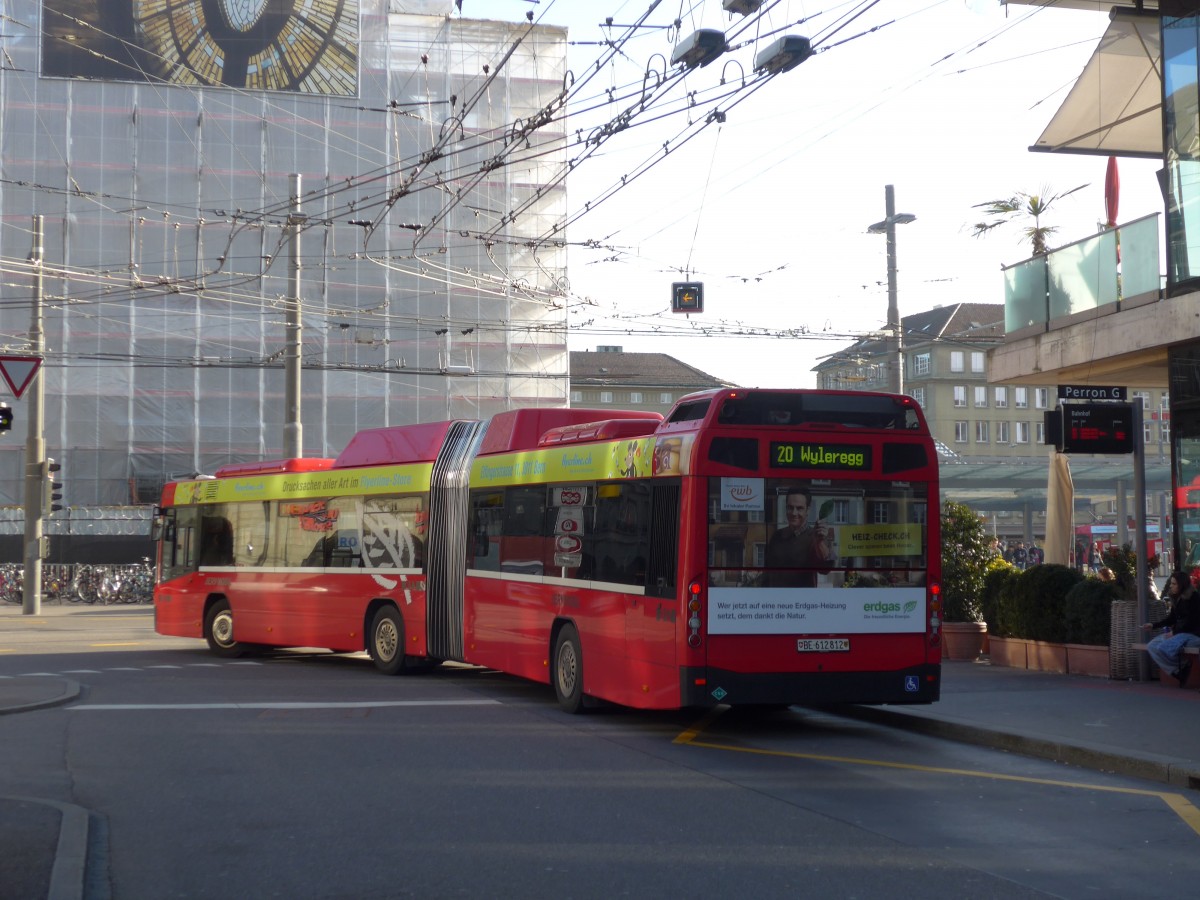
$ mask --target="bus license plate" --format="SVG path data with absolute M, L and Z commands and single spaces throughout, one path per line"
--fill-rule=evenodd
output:
M 797 652 L 848 652 L 850 648 L 850 639 L 797 639 Z

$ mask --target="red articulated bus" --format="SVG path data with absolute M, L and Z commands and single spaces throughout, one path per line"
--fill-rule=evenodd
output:
M 213 652 L 230 657 L 261 645 L 366 652 L 389 675 L 450 660 L 479 665 L 552 685 L 562 708 L 578 712 L 589 698 L 657 710 L 730 704 L 931 703 L 940 692 L 939 504 L 937 454 L 918 405 L 908 397 L 860 392 L 719 389 L 682 398 L 668 415 L 576 409 L 524 409 L 480 420 L 369 429 L 356 435 L 337 459 L 298 459 L 223 467 L 214 478 L 168 483 L 161 502 L 155 614 L 158 633 L 206 639 Z

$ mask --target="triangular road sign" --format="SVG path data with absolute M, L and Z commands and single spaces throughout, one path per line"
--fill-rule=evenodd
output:
M 0 356 L 0 373 L 15 397 L 19 399 L 37 372 L 42 362 L 41 357 L 31 356 Z

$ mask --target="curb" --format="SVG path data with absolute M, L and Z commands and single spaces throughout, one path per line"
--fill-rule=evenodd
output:
M 843 716 L 960 742 L 1081 767 L 1103 772 L 1138 778 L 1193 790 L 1200 790 L 1200 768 L 1167 757 L 1119 753 L 973 725 L 872 707 L 852 706 L 826 710 Z
M 60 811 L 61 821 L 55 858 L 51 873 L 47 900 L 80 900 L 84 895 L 87 852 L 89 837 L 89 814 L 87 810 L 76 805 L 37 798 L 14 796 L 0 799 L 52 807 Z
M 64 705 L 78 699 L 81 691 L 79 683 L 70 679 L 60 678 L 59 681 L 62 687 L 62 693 L 56 696 L 14 705 L 0 705 L 0 715 L 5 715 Z

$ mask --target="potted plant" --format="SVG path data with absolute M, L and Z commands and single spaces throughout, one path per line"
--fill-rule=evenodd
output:
M 947 501 L 943 504 L 941 516 L 942 558 L 942 578 L 941 585 L 944 656 L 953 659 L 975 659 L 981 653 L 987 630 L 980 601 L 987 566 L 995 554 L 983 523 L 975 512 L 964 504 Z
M 1108 677 L 1110 672 L 1109 643 L 1113 602 L 1121 598 L 1121 590 L 1115 583 L 1104 581 L 1096 577 L 1088 577 L 1070 589 L 1065 597 L 1064 612 L 1066 631 L 1067 669 L 1069 673 Z

